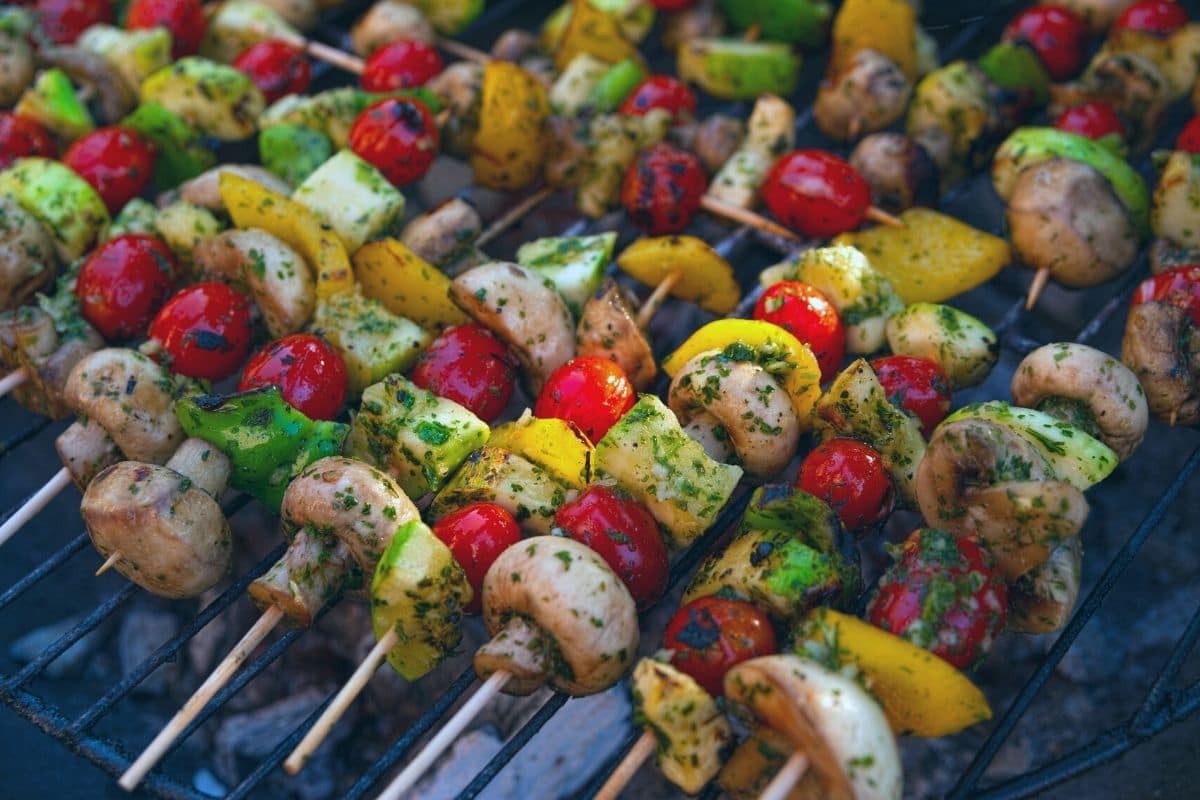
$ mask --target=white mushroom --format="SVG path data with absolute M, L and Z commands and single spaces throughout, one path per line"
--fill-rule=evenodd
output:
M 371 7 L 367 13 L 357 21 L 351 30 L 351 40 L 354 51 L 365 58 L 382 46 L 398 39 L 418 40 L 430 43 L 435 42 L 435 33 L 432 26 L 415 6 L 395 0 L 380 0 Z
M 469 204 L 457 197 L 442 203 L 410 221 L 400 233 L 401 241 L 423 259 L 447 271 L 450 267 L 462 264 L 465 258 L 471 258 L 477 252 L 472 243 L 482 230 L 482 221 L 477 211 Z M 481 262 L 467 265 L 474 266 Z
M 24 306 L 0 315 L 0 362 L 11 371 L 22 367 L 28 373 L 25 383 L 15 389 L 13 395 L 22 406 L 41 415 L 57 419 L 70 416 L 72 412 L 64 397 L 66 383 L 71 371 L 79 360 L 104 346 L 104 342 L 94 329 L 81 320 L 60 336 L 53 318 L 38 306 Z
M 869 184 L 874 201 L 879 206 L 893 212 L 899 212 L 915 205 L 935 206 L 939 191 L 939 174 L 937 166 L 923 147 L 905 134 L 893 132 L 882 132 L 863 137 L 849 157 L 851 164 Z
M 1200 423 L 1200 333 L 1185 310 L 1163 302 L 1152 301 L 1133 306 L 1130 310 L 1122 344 L 1122 360 L 1134 373 L 1144 390 L 1150 411 L 1157 417 L 1175 424 L 1192 425 Z
M 653 352 L 636 322 L 632 302 L 624 291 L 615 281 L 608 279 L 586 303 L 582 312 L 577 330 L 579 356 L 593 355 L 604 357 L 618 364 L 638 391 L 647 391 L 657 373 L 657 365 Z
M 867 48 L 858 51 L 844 67 L 821 84 L 813 108 L 818 127 L 830 138 L 843 141 L 854 140 L 864 133 L 879 131 L 895 122 L 906 110 L 913 86 L 899 65 L 890 58 L 874 50 Z
M 0 34 L 0 107 L 8 107 L 16 103 L 28 86 L 33 82 L 35 71 L 33 50 L 25 39 L 17 35 Z
M 53 239 L 47 229 L 31 214 L 12 197 L 0 196 L 0 311 L 16 308 L 25 304 L 54 278 L 58 261 Z
M 263 316 L 268 331 L 274 339 L 299 331 L 311 320 L 316 304 L 316 283 L 311 269 L 302 256 L 282 241 L 265 231 L 253 229 L 231 230 L 199 242 L 192 253 L 196 266 L 202 272 L 245 283 Z
M 1079 537 L 1072 537 L 1058 546 L 1051 554 L 1049 559 L 1020 578 L 1009 587 L 1007 629 L 1017 632 L 1032 634 L 1048 633 L 1063 628 L 1075 607 L 1081 586 L 1082 546 Z

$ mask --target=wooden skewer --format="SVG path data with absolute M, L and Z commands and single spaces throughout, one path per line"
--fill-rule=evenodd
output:
M 71 483 L 71 474 L 67 468 L 63 467 L 19 509 L 0 525 L 0 544 L 1 546 L 35 516 Z
M 351 73 L 358 75 L 363 73 L 365 66 L 364 60 L 356 56 L 318 42 L 310 40 L 302 36 L 279 31 L 269 30 L 262 25 L 252 24 L 248 29 L 253 32 L 277 40 L 282 41 L 302 50 L 311 57 L 330 64 Z
M 283 617 L 283 611 L 277 606 L 270 606 L 178 712 L 120 778 L 118 784 L 127 791 L 132 791 L 165 754 L 179 735 L 202 710 L 212 698 L 232 677 L 253 651 L 279 623 Z
M 493 222 L 476 239 L 474 243 L 475 247 L 482 247 L 494 239 L 533 210 L 552 195 L 555 191 L 554 187 L 546 186 L 530 195 L 507 211 Z
M 907 227 L 903 220 L 873 205 L 868 207 L 866 214 L 866 218 L 872 221 L 889 227 L 900 228 L 905 228 Z
M 1174 427 L 1176 424 L 1179 412 L 1179 409 L 1173 409 L 1169 417 L 1168 423 L 1170 427 Z
M 669 294 L 670 290 L 683 277 L 683 268 L 679 267 L 663 279 L 655 288 L 653 292 L 642 305 L 635 320 L 639 328 L 645 329 L 661 304 Z
M 656 736 L 651 730 L 646 729 L 597 793 L 592 800 L 616 800 L 620 793 L 648 758 L 653 754 L 657 744 Z
M 1038 269 L 1030 285 L 1027 296 L 1025 307 L 1027 311 L 1032 310 L 1035 306 L 1048 284 L 1051 274 L 1048 268 Z
M 376 800 L 398 800 L 405 795 L 430 766 L 453 742 L 461 732 L 493 697 L 500 692 L 511 676 L 507 670 L 499 670 L 491 675 L 482 686 L 456 713 L 429 742 L 421 752 L 405 767 L 379 796 Z
M 714 215 L 728 219 L 794 242 L 802 241 L 795 233 L 779 224 L 751 210 L 727 203 L 706 194 L 701 197 L 701 207 Z
M 487 53 L 457 41 L 443 37 L 438 37 L 435 42 L 436 46 L 444 51 L 463 60 L 486 65 L 495 59 Z
M 795 751 L 789 758 L 760 796 L 758 800 L 786 800 L 791 791 L 804 775 L 809 765 L 807 756 L 803 752 Z
M 0 379 L 0 397 L 3 397 L 26 382 L 28 378 L 28 372 L 23 366 L 12 371 Z
M 99 577 L 110 569 L 123 557 L 120 549 L 112 552 L 102 565 L 98 568 L 94 574 Z

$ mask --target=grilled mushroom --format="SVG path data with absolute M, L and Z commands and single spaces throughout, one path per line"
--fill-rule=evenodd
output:
M 1122 360 L 1133 372 L 1143 387 L 1151 412 L 1157 417 L 1175 424 L 1194 425 L 1200 422 L 1200 331 L 1192 323 L 1186 311 L 1165 303 L 1152 301 L 1133 306 L 1127 319 L 1122 348 Z
M 262 5 L 266 6 L 276 12 L 283 20 L 297 29 L 304 32 L 312 30 L 316 25 L 320 11 L 320 8 L 316 0 L 256 0 Z
M 358 55 L 366 57 L 382 46 L 398 39 L 420 40 L 432 44 L 437 36 L 432 26 L 415 6 L 395 0 L 380 0 L 371 7 L 351 29 L 351 41 L 353 49 Z
M 58 67 L 66 73 L 75 84 L 93 92 L 97 101 L 100 119 L 107 124 L 117 123 L 136 107 L 138 100 L 134 91 L 114 68 L 101 57 L 77 47 L 57 46 L 44 46 L 39 49 L 37 55 L 39 64 Z
M 890 211 L 899 212 L 913 206 L 932 206 L 936 204 L 939 190 L 939 173 L 936 165 L 922 146 L 902 133 L 882 132 L 863 137 L 850 156 L 850 163 L 869 184 L 875 203 Z
M 483 77 L 483 65 L 469 61 L 461 61 L 451 64 L 427 83 L 427 87 L 437 96 L 448 116 L 440 131 L 442 145 L 448 153 L 462 157 L 469 154 L 473 140 L 478 130 L 478 119 Z
M 657 367 L 653 352 L 636 322 L 632 302 L 625 291 L 613 279 L 607 279 L 585 305 L 577 328 L 578 348 L 577 354 L 582 356 L 591 355 L 606 357 L 619 365 L 638 391 L 646 391 L 657 375 Z
M 1060 629 L 1066 624 L 1075 606 L 1080 591 L 1082 560 L 1082 546 L 1079 537 L 1072 537 L 1055 548 L 1049 559 L 1009 586 L 1007 628 L 1013 631 L 1032 634 L 1047 633 Z
M 315 280 L 310 267 L 301 255 L 273 235 L 258 229 L 228 230 L 198 243 L 193 251 L 194 264 L 202 272 L 245 284 L 262 314 L 268 331 L 274 339 L 298 331 L 312 318 L 316 303 Z
M 19 307 L 27 302 L 54 278 L 57 259 L 54 242 L 49 232 L 41 223 L 12 197 L 0 196 L 0 311 Z
M 1089 99 L 1102 101 L 1110 105 L 1132 131 L 1131 139 L 1139 146 L 1149 141 L 1159 132 L 1163 118 L 1172 101 L 1170 82 L 1159 67 L 1146 56 L 1128 51 L 1099 55 L 1089 66 L 1083 78 L 1084 91 Z
M 25 90 L 33 81 L 35 71 L 33 51 L 25 39 L 14 35 L 0 34 L 0 107 L 8 107 L 15 104 Z
M 726 19 L 717 7 L 717 0 L 700 0 L 685 10 L 665 15 L 662 32 L 662 44 L 667 51 L 674 52 L 683 43 L 701 38 L 722 36 L 726 30 Z
M 543 168 L 546 182 L 552 186 L 558 187 L 573 186 L 577 183 L 581 169 L 588 154 L 588 135 L 586 122 L 576 117 L 568 117 L 552 114 L 546 121 L 547 142 L 545 162 Z
M 404 244 L 426 261 L 448 270 L 452 266 L 475 266 L 484 261 L 476 261 L 476 257 L 482 258 L 472 243 L 482 229 L 482 221 L 477 211 L 462 199 L 454 198 L 444 202 L 427 212 L 411 220 L 402 231 L 400 237 Z
M 229 172 L 251 180 L 272 191 L 285 196 L 291 195 L 291 187 L 273 173 L 260 166 L 249 164 L 224 164 L 213 168 L 186 182 L 180 186 L 178 199 L 195 206 L 206 208 L 213 211 L 222 212 L 226 210 L 219 189 L 219 180 L 222 173 Z
M 895 122 L 906 110 L 913 86 L 897 62 L 872 49 L 860 49 L 840 71 L 822 83 L 813 107 L 816 122 L 821 131 L 831 138 L 842 141 L 852 141 L 865 132 L 869 133 L 883 129 Z
M 22 406 L 36 413 L 56 419 L 68 416 L 72 413 L 65 400 L 64 392 L 70 372 L 81 359 L 104 346 L 104 342 L 96 331 L 84 321 L 76 320 L 60 335 L 51 316 L 37 306 L 24 306 L 0 315 L 0 359 L 9 370 L 24 368 L 27 372 L 27 381 L 14 390 L 14 396 Z
M 505 31 L 496 39 L 491 48 L 490 53 L 493 58 L 508 62 L 517 63 L 539 51 L 540 47 L 537 36 L 530 32 L 525 30 L 514 28 Z
M 707 116 L 701 121 L 677 125 L 671 129 L 669 136 L 684 149 L 691 151 L 699 158 L 702 165 L 709 174 L 715 174 L 740 147 L 745 137 L 746 125 L 741 119 L 725 114 L 715 113 Z

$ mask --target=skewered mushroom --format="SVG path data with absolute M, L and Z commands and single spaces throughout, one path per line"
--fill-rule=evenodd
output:
M 718 9 L 716 0 L 700 0 L 687 9 L 669 15 L 665 18 L 661 35 L 663 48 L 670 52 L 676 51 L 681 44 L 701 38 L 718 37 L 726 32 L 726 19 Z
M 14 396 L 23 407 L 54 419 L 70 416 L 71 410 L 65 399 L 66 383 L 72 370 L 81 359 L 104 346 L 104 342 L 96 331 L 82 319 L 71 319 L 61 330 L 52 316 L 36 306 L 24 306 L 0 315 L 0 360 L 11 369 L 26 369 L 26 381 L 14 390 Z
M 417 8 L 412 5 L 394 0 L 381 0 L 371 7 L 351 29 L 351 41 L 354 52 L 365 58 L 382 46 L 398 39 L 418 40 L 431 43 L 436 39 L 434 29 Z
M 261 229 L 227 231 L 198 243 L 193 251 L 194 264 L 203 272 L 237 282 L 244 282 L 262 314 L 269 333 L 276 338 L 298 331 L 312 318 L 316 303 L 316 288 L 312 271 L 302 256 L 278 238 Z
M 100 119 L 106 123 L 115 123 L 124 118 L 137 104 L 137 97 L 118 72 L 102 58 L 78 47 L 56 46 L 40 48 L 37 53 L 39 64 L 61 68 L 75 84 L 90 90 L 96 95 Z
M 615 281 L 608 279 L 585 305 L 577 328 L 578 346 L 577 354 L 581 356 L 596 355 L 608 358 L 619 365 L 638 391 L 646 391 L 657 374 L 657 365 L 652 351 L 636 321 L 632 303 L 627 294 Z
M 886 210 L 897 213 L 915 205 L 935 206 L 939 189 L 939 176 L 937 166 L 922 146 L 904 134 L 885 131 L 864 137 L 855 148 L 850 157 L 850 163 L 868 183 L 875 203 Z
M 33 51 L 26 40 L 14 35 L 0 34 L 0 107 L 7 107 L 14 104 L 34 78 L 34 62 Z
M 445 271 L 452 272 L 456 269 L 465 269 L 483 263 L 487 259 L 471 244 L 482 230 L 482 221 L 477 211 L 462 199 L 454 198 L 439 205 L 409 222 L 403 230 L 400 237 L 403 243 L 424 260 L 440 267 Z
M 25 304 L 54 277 L 57 260 L 54 242 L 49 232 L 39 221 L 12 197 L 0 196 L 0 311 L 16 308 Z
M 1081 583 L 1082 547 L 1079 537 L 1073 537 L 1055 548 L 1048 560 L 1020 578 L 1010 586 L 1008 596 L 1009 606 L 1007 624 L 1009 630 L 1031 634 L 1048 633 L 1062 628 L 1068 620 L 1078 598 Z
M 813 108 L 817 124 L 823 133 L 836 140 L 847 141 L 853 140 L 863 133 L 877 131 L 889 126 L 904 114 L 912 91 L 912 84 L 899 65 L 890 58 L 874 50 L 864 48 L 857 51 L 841 69 L 821 84 Z
M 1158 418 L 1185 425 L 1200 424 L 1200 331 L 1192 323 L 1186 311 L 1166 303 L 1152 301 L 1133 306 L 1128 317 L 1122 347 L 1122 361 L 1134 372 L 1144 389 L 1150 410 Z
M 674 126 L 668 135 L 684 149 L 694 153 L 709 174 L 715 174 L 733 155 L 741 145 L 745 137 L 746 125 L 742 120 L 725 114 L 715 113 L 698 122 Z
M 446 152 L 464 158 L 470 153 L 471 144 L 478 129 L 478 117 L 483 78 L 483 66 L 471 61 L 459 61 L 448 66 L 428 82 L 427 86 L 437 97 L 449 115 L 447 121 L 441 126 L 441 143 Z

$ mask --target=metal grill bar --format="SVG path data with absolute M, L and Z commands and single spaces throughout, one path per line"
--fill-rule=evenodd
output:
M 47 417 L 43 417 L 36 420 L 29 428 L 13 437 L 0 444 L 0 459 L 4 458 L 15 449 L 39 434 L 52 424 L 53 420 Z M 5 514 L 5 519 L 13 513 L 10 511 Z
M 54 571 L 78 552 L 86 547 L 90 540 L 86 531 L 76 537 L 7 590 L 0 597 L 0 611 L 1 611 Z

